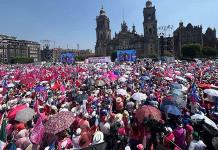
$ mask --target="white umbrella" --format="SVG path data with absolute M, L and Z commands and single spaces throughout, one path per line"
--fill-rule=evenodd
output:
M 147 95 L 142 93 L 136 92 L 138 93 L 134 93 L 132 96 L 133 99 L 137 101 L 146 100 L 147 99 Z
M 25 109 L 18 111 L 16 115 L 15 120 L 18 121 L 25 123 L 30 120 L 32 120 L 33 116 L 34 116 L 35 112 L 33 109 L 29 108 L 25 108 Z
M 7 83 L 7 87 L 11 88 L 15 86 L 13 83 L 9 83 L 8 85 Z
M 204 121 L 204 123 L 212 127 L 214 127 L 212 128 L 218 131 L 218 128 L 216 124 L 210 119 L 204 115 L 202 114 L 196 114 L 191 116 L 191 120 L 196 123 L 202 121 Z
M 16 83 L 20 83 L 20 80 L 15 80 L 17 81 L 13 81 Z
M 175 78 L 182 81 L 186 82 L 188 81 L 184 78 L 180 76 L 175 76 Z
M 42 84 L 44 84 L 48 83 L 48 81 L 41 81 Z
M 118 80 L 118 82 L 124 83 L 124 81 L 125 83 L 127 79 L 124 77 L 120 77 Z
M 119 89 L 116 91 L 118 95 L 120 95 L 124 96 L 128 95 L 127 91 L 123 89 Z
M 169 77 L 165 77 L 164 79 L 168 81 L 173 81 L 173 79 Z
M 181 91 L 185 92 L 189 89 L 186 87 L 182 84 L 181 83 L 182 87 Z
M 213 89 L 208 89 L 204 90 L 204 92 L 205 93 L 210 96 L 218 97 L 218 91 Z

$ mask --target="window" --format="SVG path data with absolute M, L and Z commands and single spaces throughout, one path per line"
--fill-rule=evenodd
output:
M 149 28 L 149 34 L 152 34 L 152 30 L 153 29 Z

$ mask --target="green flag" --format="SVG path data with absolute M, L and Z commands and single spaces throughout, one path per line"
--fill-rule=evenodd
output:
M 6 132 L 6 128 L 7 122 L 5 117 L 3 115 L 3 121 L 1 126 L 0 135 L 0 149 L 3 149 L 6 145 L 7 136 Z

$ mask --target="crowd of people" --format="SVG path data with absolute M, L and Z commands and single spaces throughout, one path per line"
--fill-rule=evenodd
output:
M 144 61 L 137 61 L 139 62 L 86 64 L 72 65 L 41 64 L 15 65 L 0 65 L 0 109 L 1 119 L 0 123 L 1 127 L 0 132 L 0 149 L 17 150 L 15 149 L 28 150 L 56 150 L 71 149 L 124 150 L 159 150 L 163 149 L 176 150 L 218 150 L 218 144 L 218 66 L 216 61 L 199 61 L 195 62 L 179 61 L 162 63 L 164 62 Z

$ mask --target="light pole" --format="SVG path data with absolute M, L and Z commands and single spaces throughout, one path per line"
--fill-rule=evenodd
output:
M 158 27 L 158 45 L 159 51 L 163 57 L 164 53 L 165 50 L 171 51 L 172 50 L 174 46 L 173 45 L 173 33 L 172 35 L 173 31 L 172 33 L 173 29 L 173 25 L 169 25 L 165 26 L 162 26 Z M 169 44 L 168 40 L 172 41 Z

